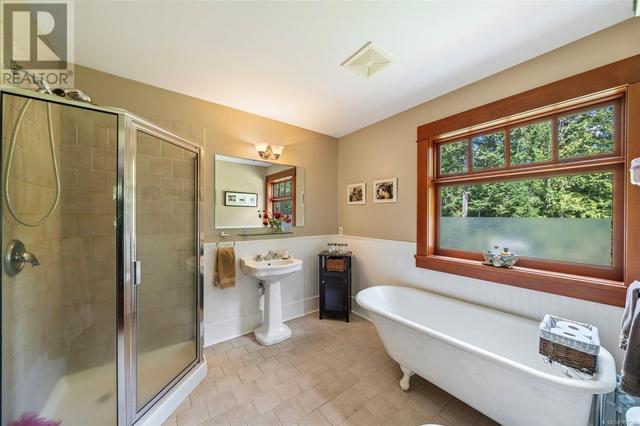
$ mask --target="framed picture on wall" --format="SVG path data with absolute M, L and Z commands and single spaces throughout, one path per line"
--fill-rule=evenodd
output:
M 387 178 L 373 181 L 373 203 L 396 203 L 398 195 L 397 178 Z
M 362 205 L 366 204 L 366 183 L 356 183 L 347 185 L 347 205 Z
M 257 193 L 236 192 L 230 191 L 224 191 L 224 205 L 234 207 L 257 207 L 258 197 Z

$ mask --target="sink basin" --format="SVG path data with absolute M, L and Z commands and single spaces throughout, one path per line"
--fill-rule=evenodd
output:
M 250 276 L 266 281 L 280 280 L 302 269 L 302 260 L 293 258 L 258 261 L 252 259 L 242 258 L 240 261 L 240 265 L 244 273 Z
M 302 260 L 293 258 L 258 261 L 251 258 L 242 258 L 240 261 L 240 266 L 243 272 L 247 275 L 263 281 L 265 288 L 265 296 L 264 321 L 262 325 L 254 330 L 255 338 L 262 344 L 266 346 L 272 345 L 283 341 L 291 337 L 292 333 L 289 327 L 282 322 L 281 293 L 281 280 L 286 277 L 302 269 L 303 264 Z

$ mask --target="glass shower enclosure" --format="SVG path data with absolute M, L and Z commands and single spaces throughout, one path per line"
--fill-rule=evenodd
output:
M 4 88 L 0 90 L 2 109 L 2 200 L 1 353 L 2 425 L 18 425 L 39 419 L 43 424 L 80 425 L 130 425 L 147 421 L 158 407 L 174 396 L 176 388 L 206 369 L 202 355 L 202 241 L 200 237 L 202 149 L 190 142 L 124 110 L 97 106 L 22 89 Z

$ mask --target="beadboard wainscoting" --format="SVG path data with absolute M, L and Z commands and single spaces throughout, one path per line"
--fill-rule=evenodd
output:
M 602 343 L 613 355 L 620 366 L 624 353 L 618 349 L 618 338 L 622 313 L 621 308 L 494 283 L 415 267 L 416 243 L 362 237 L 329 235 L 308 237 L 274 238 L 236 242 L 236 258 L 287 248 L 292 255 L 304 261 L 303 270 L 285 279 L 282 286 L 283 319 L 290 319 L 318 310 L 318 253 L 326 248 L 326 244 L 331 241 L 347 243 L 354 255 L 352 275 L 352 311 L 367 318 L 367 312 L 354 301 L 357 292 L 370 286 L 383 284 L 411 286 L 539 321 L 548 313 L 596 325 L 599 329 Z M 259 307 L 257 281 L 244 275 L 237 266 L 237 282 L 234 288 L 221 290 L 213 285 L 213 267 L 215 263 L 216 244 L 205 244 L 205 345 L 207 346 L 248 333 L 261 324 L 263 314 Z
M 309 236 L 311 237 L 271 238 L 236 242 L 235 248 L 236 256 L 236 286 L 222 290 L 214 285 L 213 278 L 217 247 L 215 243 L 205 244 L 204 295 L 204 325 L 205 347 L 251 332 L 263 322 L 263 312 L 260 308 L 259 302 L 258 281 L 254 278 L 246 276 L 240 269 L 239 259 L 243 257 L 252 257 L 258 254 L 263 254 L 270 250 L 288 249 L 291 256 L 303 260 L 303 269 L 282 280 L 282 300 L 283 320 L 287 320 L 318 310 L 318 253 L 326 248 L 327 236 Z M 224 242 L 220 246 L 232 244 Z
M 604 347 L 612 353 L 618 365 L 621 365 L 624 354 L 618 347 L 618 339 L 623 309 L 617 307 L 596 303 L 505 285 L 415 267 L 416 243 L 347 236 L 340 236 L 333 239 L 349 244 L 349 250 L 354 252 L 352 284 L 352 310 L 356 313 L 367 317 L 366 311 L 358 305 L 355 299 L 356 292 L 371 286 L 383 284 L 412 286 L 516 315 L 539 321 L 548 313 L 595 325 L 599 328 L 601 340 Z

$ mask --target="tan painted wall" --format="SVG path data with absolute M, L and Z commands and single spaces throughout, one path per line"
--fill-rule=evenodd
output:
M 567 77 L 640 53 L 640 17 L 619 24 L 447 94 L 343 137 L 338 141 L 338 225 L 344 226 L 344 234 L 415 242 L 416 224 L 416 130 L 417 126 Z M 372 204 L 371 199 L 371 183 L 374 179 L 398 176 L 399 203 L 395 204 Z M 367 181 L 367 205 L 346 206 L 346 184 Z
M 227 107 L 83 67 L 76 66 L 75 85 L 90 94 L 97 104 L 124 108 L 149 119 L 205 146 L 205 180 L 204 184 L 205 204 L 204 232 L 206 241 L 217 241 L 219 232 L 214 230 L 214 155 L 219 154 L 259 159 L 253 143 L 260 142 L 287 145 L 278 163 L 301 166 L 305 168 L 305 226 L 294 229 L 294 236 L 327 234 L 336 232 L 337 222 L 335 189 L 337 185 L 337 144 L 335 138 Z

